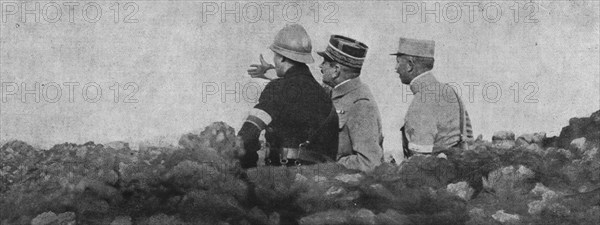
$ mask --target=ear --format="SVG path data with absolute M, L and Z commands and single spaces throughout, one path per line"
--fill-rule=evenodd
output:
M 341 72 L 341 67 L 340 65 L 336 63 L 334 67 L 335 70 L 334 75 L 333 77 L 335 78 L 339 76 Z
M 412 58 L 409 58 L 408 61 L 407 65 L 408 69 L 408 70 L 406 71 L 411 72 L 414 70 L 415 66 L 414 62 Z

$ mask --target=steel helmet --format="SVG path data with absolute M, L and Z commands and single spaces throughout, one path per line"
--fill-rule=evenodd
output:
M 275 37 L 273 44 L 269 47 L 272 51 L 292 60 L 299 62 L 306 63 L 313 63 L 314 60 L 311 54 L 312 50 L 312 46 L 310 38 L 305 29 L 301 25 L 297 24 L 291 24 L 287 25 L 279 31 Z

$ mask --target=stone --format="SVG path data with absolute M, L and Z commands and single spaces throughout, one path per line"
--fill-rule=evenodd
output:
M 62 225 L 75 225 L 76 223 L 76 216 L 74 212 L 66 212 L 57 215 L 57 224 Z
M 598 148 L 596 147 L 591 148 L 593 149 L 587 150 L 585 151 L 583 156 L 583 160 L 590 161 L 592 161 L 596 159 L 598 155 Z
M 600 125 L 600 110 L 598 111 L 597 111 L 591 114 L 590 118 L 594 124 L 595 123 L 596 125 Z
M 534 177 L 535 173 L 530 169 L 522 165 L 519 165 L 517 172 L 517 176 L 518 175 L 524 179 L 529 178 L 530 178 Z
M 309 179 L 307 178 L 301 174 L 297 173 L 295 177 L 294 183 L 295 182 L 297 182 L 302 183 L 307 181 Z
M 106 184 L 105 182 L 92 179 L 84 178 L 76 185 L 75 189 L 80 192 L 84 192 L 86 190 L 90 190 L 96 194 L 100 197 L 106 199 L 114 198 L 118 198 L 119 194 L 119 192 L 116 188 Z
M 132 225 L 132 221 L 131 217 L 127 216 L 118 216 L 112 221 L 110 225 Z
M 547 207 L 548 209 L 553 215 L 561 217 L 566 217 L 570 215 L 572 211 L 565 206 L 561 204 L 557 203 L 552 203 Z
M 464 182 L 452 183 L 454 184 L 449 184 L 446 189 L 449 193 L 456 195 L 461 198 L 467 201 L 470 200 L 475 190 L 469 186 L 468 182 L 462 181 Z
M 76 221 L 75 222 L 76 217 L 74 213 L 72 212 L 67 212 L 56 215 L 55 213 L 51 212 L 46 212 L 41 214 L 34 218 L 31 222 L 32 225 L 75 225 Z
M 301 225 L 341 225 L 348 224 L 351 216 L 353 216 L 348 211 L 338 210 L 329 210 L 331 211 L 319 212 L 302 218 L 297 222 Z
M 515 139 L 515 134 L 511 131 L 498 131 L 493 134 L 492 141 L 505 140 L 510 140 L 514 141 Z
M 35 217 L 31 222 L 32 225 L 48 225 L 58 220 L 58 216 L 53 212 L 45 212 Z
M 82 212 L 90 212 L 103 214 L 101 213 L 107 213 L 110 209 L 110 205 L 105 200 L 101 200 L 95 199 L 97 200 L 93 200 L 83 201 L 79 203 L 79 210 Z
M 482 178 L 483 186 L 488 189 L 493 189 L 497 191 L 508 191 L 508 188 L 517 186 L 527 179 L 533 178 L 536 175 L 533 171 L 522 165 L 517 166 L 519 167 L 512 166 L 504 167 L 493 171 L 488 174 L 488 178 Z
M 208 147 L 210 143 L 208 140 L 204 140 L 202 139 L 197 135 L 189 133 L 189 134 L 182 135 L 179 140 L 179 145 L 185 149 L 194 150 L 200 149 L 204 147 Z
M 531 202 L 530 202 L 526 205 L 528 205 L 528 213 L 534 215 L 540 214 L 545 207 L 546 207 L 546 203 L 542 200 L 536 200 Z
M 371 211 L 367 209 L 360 209 L 352 215 L 352 223 L 355 224 L 371 225 L 375 225 L 376 223 L 376 221 L 375 214 Z
M 97 175 L 97 179 L 106 183 L 107 184 L 111 185 L 115 185 L 117 182 L 119 178 L 117 172 L 111 169 L 112 170 L 105 170 L 103 169 L 99 171 Z
M 359 198 L 360 196 L 360 192 L 356 191 L 351 191 L 339 198 L 339 200 L 346 201 L 353 201 Z
M 157 225 L 169 225 L 186 224 L 174 216 L 170 216 L 160 213 L 162 214 L 155 215 L 140 223 L 138 224 Z
M 339 195 L 344 193 L 346 192 L 344 188 L 340 187 L 332 186 L 325 192 L 325 196 Z
M 515 136 L 513 132 L 511 131 L 497 131 L 499 132 L 495 132 L 492 138 L 492 143 L 494 147 L 502 149 L 509 149 L 515 146 Z
M 87 146 L 81 146 L 77 148 L 76 152 L 76 156 L 80 158 L 85 158 L 87 154 L 88 150 Z
M 315 176 L 314 175 L 313 180 L 318 183 L 326 182 L 328 180 L 327 178 L 323 176 L 317 176 L 319 175 Z
M 590 191 L 590 187 L 589 189 L 588 185 L 583 185 L 579 187 L 578 190 L 579 193 L 584 193 Z
M 485 215 L 485 213 L 483 209 L 479 208 L 471 208 L 473 209 L 469 210 L 469 216 L 474 217 L 484 217 Z
M 544 132 L 537 132 L 539 133 L 535 133 L 533 138 L 533 142 L 536 143 L 543 143 L 547 137 L 547 134 Z
M 559 147 L 568 148 L 573 140 L 578 138 L 585 137 L 589 141 L 600 141 L 600 123 L 596 122 L 600 115 L 600 111 L 595 111 L 590 117 L 576 118 L 570 118 L 568 126 L 562 128 L 559 136 L 553 140 L 553 144 Z
M 534 143 L 530 143 L 532 144 L 528 144 L 524 145 L 526 150 L 532 151 L 538 153 L 543 153 L 544 151 L 544 150 L 541 146 L 540 144 Z
M 515 142 L 517 146 L 529 145 L 530 144 L 534 143 L 533 138 L 533 134 L 523 134 L 517 138 Z
M 431 156 L 415 155 L 406 160 L 404 160 L 400 166 L 394 166 L 382 165 L 378 167 L 371 173 L 368 175 L 377 177 L 386 176 L 382 179 L 396 179 L 400 178 L 408 187 L 432 187 L 436 189 L 444 187 L 453 180 L 455 179 L 458 174 L 454 163 L 450 160 Z
M 475 207 L 470 210 L 469 211 L 469 215 L 470 219 L 471 220 L 467 221 L 466 225 L 473 225 L 490 224 L 490 222 L 494 222 L 495 221 L 490 221 L 491 217 L 490 219 L 489 216 L 486 216 L 485 212 L 483 209 Z
M 358 184 L 363 177 L 364 176 L 359 173 L 355 173 L 357 174 L 342 174 L 335 177 L 334 179 L 341 181 L 345 183 L 352 184 Z
M 262 224 L 264 224 L 269 223 L 269 219 L 267 215 L 262 210 L 257 207 L 253 207 L 248 213 L 248 217 L 257 222 L 259 222 Z
M 543 193 L 542 196 L 543 201 L 544 201 L 548 202 L 556 199 L 560 197 L 562 195 L 560 195 L 554 191 L 550 190 L 548 191 Z
M 556 158 L 560 157 L 560 155 L 566 159 L 570 160 L 571 159 L 574 157 L 573 153 L 570 151 L 563 148 L 559 148 L 552 147 L 548 148 L 543 152 L 543 153 L 545 157 L 549 157 Z
M 543 143 L 546 138 L 546 133 L 544 132 L 537 132 L 539 133 L 534 133 L 524 134 L 518 137 L 516 141 L 516 144 L 520 146 L 521 145 L 539 144 L 543 144 Z
M 279 213 L 275 212 L 274 212 L 270 215 L 269 216 L 269 220 L 270 224 L 275 225 L 279 225 L 281 222 L 281 217 Z
M 541 183 L 536 183 L 536 186 L 531 190 L 531 194 L 532 193 L 536 195 L 540 196 L 545 193 L 551 191 L 550 189 L 545 186 Z
M 384 199 L 395 199 L 395 197 L 393 193 L 388 189 L 381 184 L 380 184 L 376 183 L 378 184 L 373 184 L 368 187 L 368 192 L 367 192 L 369 195 L 378 197 Z
M 407 215 L 403 215 L 394 210 L 390 209 L 388 209 L 385 213 L 381 213 L 376 216 L 376 220 L 377 224 L 384 225 L 397 225 L 412 224 L 409 219 Z
M 297 222 L 301 225 L 336 225 L 353 224 L 357 224 L 376 225 L 376 218 L 375 214 L 371 211 L 367 209 L 359 209 L 358 211 L 348 210 L 331 210 L 323 212 L 319 212 L 302 218 Z
M 529 192 L 537 196 L 542 196 L 542 200 L 536 200 L 528 203 L 528 213 L 534 215 L 539 214 L 545 209 L 556 202 L 556 200 L 560 198 L 563 194 L 562 193 L 558 193 L 548 188 L 541 183 L 537 183 L 535 187 Z M 559 207 L 557 211 L 561 213 L 566 211 Z
M 520 216 L 515 214 L 509 214 L 504 212 L 504 210 L 500 210 L 494 214 L 493 213 L 492 218 L 502 223 L 516 223 L 520 221 Z
M 235 131 L 232 127 L 223 122 L 214 122 L 208 126 L 199 134 L 200 142 L 203 145 L 208 144 L 210 147 L 215 149 L 219 154 L 225 158 L 229 159 L 233 159 L 241 157 L 244 153 L 240 139 L 236 136 Z
M 580 137 L 582 138 L 578 138 L 571 141 L 570 145 L 575 148 L 581 150 L 583 150 L 585 148 L 586 142 L 586 138 L 584 137 Z

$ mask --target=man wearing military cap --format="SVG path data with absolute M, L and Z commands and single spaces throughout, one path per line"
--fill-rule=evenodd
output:
M 461 99 L 451 86 L 437 81 L 432 72 L 434 61 L 435 42 L 430 40 L 421 40 L 405 38 L 400 38 L 398 52 L 391 54 L 396 56 L 397 63 L 395 68 L 403 84 L 409 85 L 414 97 L 409 107 L 405 117 L 404 125 L 401 129 L 403 140 L 404 157 L 409 157 L 414 154 L 436 154 L 442 150 L 454 147 L 466 148 L 466 143 L 473 139 L 470 119 Z
M 261 55 L 261 65 L 250 65 L 255 68 L 247 72 L 253 77 L 263 77 L 266 70 L 275 69 L 278 78 L 267 84 L 260 96 L 257 105 L 252 109 L 238 134 L 242 141 L 246 152 L 240 161 L 243 168 L 256 167 L 258 156 L 257 152 L 260 148 L 259 137 L 261 130 L 266 129 L 265 138 L 268 145 L 265 160 L 267 165 L 288 165 L 309 164 L 335 160 L 338 141 L 337 130 L 338 120 L 331 99 L 314 78 L 306 64 L 314 62 L 311 54 L 312 48 L 311 41 L 303 26 L 296 24 L 284 26 L 276 36 L 273 44 L 269 47 L 274 53 L 274 66 L 265 62 Z
M 339 133 L 338 162 L 348 168 L 364 171 L 370 171 L 383 162 L 383 153 L 382 144 L 383 140 L 380 114 L 375 100 L 368 86 L 360 81 L 361 70 L 368 48 L 365 44 L 350 38 L 339 35 L 332 35 L 325 50 L 317 53 L 325 59 L 320 66 L 323 77 L 323 82 L 333 88 L 331 92 L 331 97 L 336 109 L 339 120 Z

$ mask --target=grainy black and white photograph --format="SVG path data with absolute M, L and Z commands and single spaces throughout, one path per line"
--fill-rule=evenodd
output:
M 178 225 L 182 224 L 259 225 L 600 225 L 600 29 L 600 2 L 595 0 L 439 0 L 263 1 L 145 0 L 0 0 L 0 225 Z

